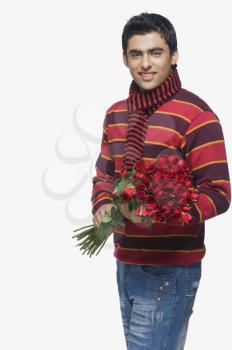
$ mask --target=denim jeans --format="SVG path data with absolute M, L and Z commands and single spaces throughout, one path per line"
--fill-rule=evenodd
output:
M 201 261 L 191 265 L 145 265 L 125 264 L 116 259 L 116 272 L 121 314 L 127 350 L 183 350 L 186 341 L 189 319 L 193 311 L 193 307 L 201 276 Z

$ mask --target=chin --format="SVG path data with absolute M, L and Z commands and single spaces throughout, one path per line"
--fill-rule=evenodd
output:
M 141 89 L 146 90 L 151 90 L 156 88 L 157 86 L 157 84 L 151 83 L 149 84 L 138 84 Z

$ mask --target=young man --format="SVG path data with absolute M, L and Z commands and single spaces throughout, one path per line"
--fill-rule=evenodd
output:
M 209 106 L 201 98 L 189 91 L 182 88 L 177 69 L 178 53 L 175 29 L 168 19 L 158 14 L 143 13 L 131 18 L 125 26 L 122 35 L 123 61 L 128 68 L 133 79 L 130 86 L 128 98 L 115 103 L 107 110 L 103 126 L 103 135 L 100 153 L 96 163 L 96 175 L 93 179 L 92 210 L 94 223 L 98 226 L 104 213 L 111 211 L 113 183 L 124 167 L 131 169 L 141 157 L 145 160 L 156 159 L 160 152 L 166 149 L 177 150 L 183 157 L 192 171 L 194 182 L 200 192 L 198 201 L 191 204 L 192 221 L 185 226 L 169 221 L 165 223 L 153 223 L 151 231 L 147 229 L 138 217 L 124 205 L 120 208 L 125 217 L 125 227 L 114 232 L 115 255 L 117 266 L 117 280 L 121 311 L 127 349 L 132 350 L 183 350 L 186 339 L 189 319 L 191 315 L 201 276 L 201 261 L 205 254 L 204 236 L 206 220 L 223 213 L 229 208 L 231 196 L 230 182 L 223 133 L 219 119 Z

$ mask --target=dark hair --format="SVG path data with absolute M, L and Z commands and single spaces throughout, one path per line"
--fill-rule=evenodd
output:
M 123 52 L 126 56 L 127 52 L 128 42 L 129 38 L 135 34 L 145 34 L 154 31 L 158 32 L 165 40 L 170 50 L 170 54 L 174 53 L 177 49 L 177 42 L 176 33 L 174 28 L 172 24 L 168 19 L 161 15 L 153 13 L 147 13 L 145 12 L 140 14 L 129 19 L 129 20 L 124 27 L 122 35 L 122 44 Z

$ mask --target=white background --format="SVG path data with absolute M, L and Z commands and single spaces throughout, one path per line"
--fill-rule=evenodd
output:
M 1 61 L 0 67 L 1 107 L 1 185 L 0 300 L 0 317 L 1 323 L 0 348 L 4 350 L 22 349 L 27 350 L 47 349 L 66 350 L 82 349 L 125 350 L 116 282 L 116 267 L 110 240 L 99 256 L 90 258 L 80 253 L 72 236 L 75 228 L 85 223 L 91 223 L 90 207 L 91 176 L 99 148 L 104 112 L 112 103 L 127 97 L 131 78 L 129 72 L 122 62 L 121 33 L 126 22 L 130 17 L 145 11 L 159 13 L 169 18 L 176 29 L 180 56 L 178 67 L 183 87 L 201 96 L 219 116 L 223 127 L 228 159 L 231 165 L 232 136 L 231 131 L 231 42 L 229 1 L 193 1 L 114 1 L 80 2 L 68 0 L 64 1 L 1 1 L 0 9 Z M 224 214 L 206 222 L 206 255 L 203 261 L 203 274 L 192 315 L 185 350 L 208 349 L 215 350 L 232 348 L 231 331 L 231 297 L 232 293 L 231 276 L 231 209 Z

